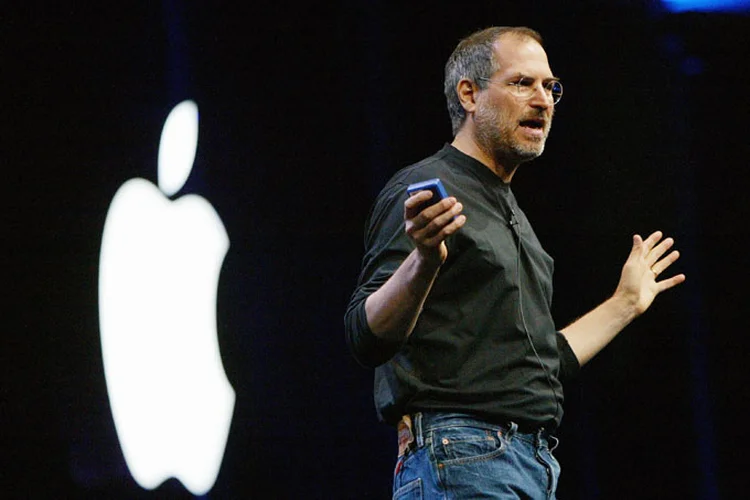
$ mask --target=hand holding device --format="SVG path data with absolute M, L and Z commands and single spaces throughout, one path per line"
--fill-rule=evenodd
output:
M 447 197 L 449 197 L 440 179 L 439 178 L 436 178 L 412 184 L 407 187 L 407 194 L 410 196 L 420 191 L 432 191 L 432 198 L 426 201 L 419 207 L 419 212 Z
M 440 179 L 434 178 L 407 186 L 407 191 L 409 198 L 405 204 L 405 231 L 416 245 L 420 253 L 440 265 L 446 260 L 448 251 L 444 240 L 462 227 L 467 219 L 460 213 L 463 207 L 460 203 L 455 200 L 441 211 L 428 217 L 424 212 L 429 207 L 449 197 Z M 433 194 L 430 199 L 419 201 L 412 200 L 413 196 L 422 191 L 429 191 Z

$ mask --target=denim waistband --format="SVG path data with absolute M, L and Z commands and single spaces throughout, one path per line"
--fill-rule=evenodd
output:
M 534 446 L 542 446 L 547 447 L 552 451 L 558 446 L 558 439 L 543 427 L 531 432 L 522 432 L 516 423 L 512 422 L 502 425 L 488 422 L 469 415 L 457 413 L 429 412 L 419 412 L 409 416 L 406 416 L 399 425 L 399 429 L 407 427 L 411 433 L 414 443 L 418 447 L 424 446 L 425 434 L 432 430 L 463 425 L 478 428 L 484 428 L 493 432 L 499 432 L 509 439 L 516 439 L 525 441 Z M 408 418 L 408 426 L 406 423 Z

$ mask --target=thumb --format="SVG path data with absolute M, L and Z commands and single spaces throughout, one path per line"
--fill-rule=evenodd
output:
M 637 234 L 636 234 L 634 235 L 633 236 L 633 245 L 631 251 L 631 255 L 636 253 L 639 250 L 643 243 L 643 240 L 641 236 Z

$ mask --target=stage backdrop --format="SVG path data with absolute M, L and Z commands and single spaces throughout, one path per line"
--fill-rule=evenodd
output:
M 685 285 L 658 299 L 652 310 L 629 327 L 566 388 L 566 410 L 558 455 L 563 467 L 559 498 L 735 498 L 745 484 L 739 451 L 750 445 L 743 416 L 748 396 L 747 356 L 750 346 L 744 296 L 748 275 L 747 119 L 750 103 L 745 83 L 750 73 L 750 21 L 745 13 L 667 13 L 658 2 L 497 2 L 445 5 L 385 2 L 269 3 L 239 6 L 229 2 L 150 2 L 8 6 L 0 16 L 4 90 L 2 130 L 5 312 L 3 324 L 0 470 L 5 498 L 180 498 L 192 495 L 174 478 L 149 491 L 138 486 L 128 468 L 116 432 L 105 381 L 98 306 L 100 250 L 106 215 L 115 193 L 129 179 L 142 178 L 156 185 L 160 135 L 170 110 L 185 99 L 196 102 L 199 112 L 197 148 L 190 175 L 172 200 L 194 194 L 209 200 L 230 239 L 217 284 L 216 334 L 223 367 L 235 395 L 225 453 L 209 498 L 388 498 L 396 449 L 394 432 L 376 421 L 371 394 L 372 372 L 358 366 L 346 352 L 342 317 L 363 257 L 362 227 L 375 194 L 394 171 L 434 152 L 452 137 L 442 94 L 442 67 L 459 38 L 489 25 L 528 25 L 543 33 L 552 67 L 566 85 L 544 156 L 519 170 L 513 182 L 516 195 L 556 264 L 554 314 L 560 328 L 613 292 L 633 235 L 660 229 L 675 237 L 683 256 L 674 270 L 689 275 Z M 212 403 L 196 400 L 185 422 Z

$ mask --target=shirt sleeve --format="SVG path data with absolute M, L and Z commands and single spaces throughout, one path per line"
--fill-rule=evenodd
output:
M 373 334 L 366 319 L 364 299 L 349 309 L 345 317 L 345 329 L 347 333 L 347 344 L 355 359 L 364 367 L 373 368 L 386 362 L 398 352 L 402 346 L 404 342 L 395 342 L 382 339 Z
M 572 381 L 578 377 L 580 370 L 580 364 L 576 356 L 564 335 L 558 331 L 556 334 L 557 346 L 560 359 L 560 378 L 561 382 Z
M 386 282 L 411 252 L 414 246 L 404 232 L 403 205 L 406 198 L 406 183 L 395 183 L 384 188 L 372 208 L 366 225 L 365 238 L 365 254 L 358 282 L 345 313 L 344 322 L 347 345 L 357 361 L 365 367 L 375 367 L 386 362 L 398 352 L 403 343 L 383 340 L 373 334 L 367 322 L 365 308 L 365 300 Z

